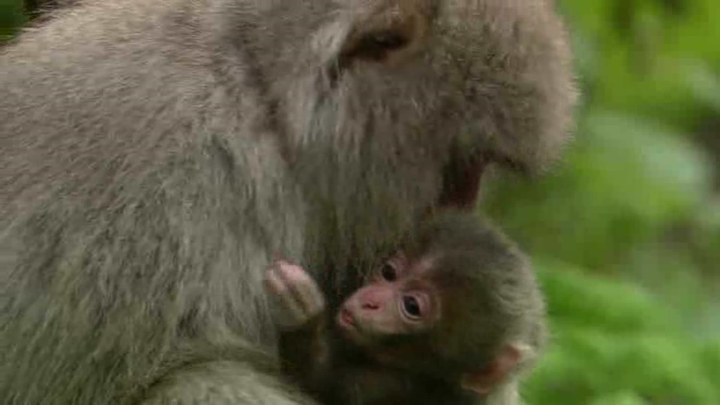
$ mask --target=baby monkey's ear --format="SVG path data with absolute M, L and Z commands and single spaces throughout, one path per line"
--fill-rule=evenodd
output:
M 483 369 L 477 372 L 467 373 L 462 376 L 461 385 L 463 388 L 474 392 L 481 396 L 485 396 L 492 392 L 494 388 L 506 381 L 508 375 L 514 371 L 519 364 L 523 362 L 529 348 L 515 344 L 508 344 L 501 349 L 492 362 Z

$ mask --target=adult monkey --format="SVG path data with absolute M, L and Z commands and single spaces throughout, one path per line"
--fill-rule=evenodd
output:
M 274 333 L 261 283 L 264 268 L 276 253 L 319 271 L 374 261 L 426 212 L 447 205 L 472 206 L 483 166 L 494 161 L 529 170 L 541 168 L 554 158 L 565 140 L 574 98 L 565 33 L 548 0 L 117 0 L 86 2 L 59 12 L 40 28 L 26 33 L 0 53 L 0 349 L 0 402 L 9 404 L 204 403 L 300 403 L 306 400 L 273 376 L 273 359 L 263 352 L 274 347 Z M 323 288 L 336 296 L 357 274 L 322 273 Z

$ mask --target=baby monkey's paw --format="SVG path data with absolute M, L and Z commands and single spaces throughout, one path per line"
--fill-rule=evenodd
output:
M 276 325 L 283 329 L 298 329 L 318 318 L 325 308 L 325 300 L 317 284 L 302 267 L 278 260 L 271 264 L 265 275 L 265 287 L 272 301 Z

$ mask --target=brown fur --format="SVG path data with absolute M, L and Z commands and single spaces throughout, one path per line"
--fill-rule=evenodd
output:
M 544 0 L 115 0 L 81 2 L 78 6 L 57 11 L 47 23 L 30 30 L 0 52 L 0 391 L 0 402 L 8 404 L 75 404 L 134 403 L 146 398 L 203 402 L 205 388 L 214 386 L 233 403 L 283 397 L 290 403 L 300 397 L 271 381 L 275 336 L 261 285 L 262 269 L 276 252 L 320 272 L 327 293 L 356 276 L 322 271 L 376 259 L 378 252 L 411 228 L 420 214 L 433 207 L 456 178 L 446 169 L 475 155 L 529 169 L 540 169 L 556 158 L 566 137 L 574 98 L 565 31 Z M 377 55 L 366 30 L 379 28 L 406 37 L 408 47 Z
M 452 213 L 438 216 L 425 225 L 400 248 L 410 262 L 426 261 L 433 263 L 414 273 L 408 262 L 393 273 L 415 282 L 410 285 L 385 279 L 377 269 L 364 286 L 365 291 L 395 289 L 398 294 L 424 286 L 435 293 L 434 305 L 443 309 L 436 323 L 423 316 L 409 329 L 399 316 L 394 319 L 395 329 L 385 326 L 382 333 L 372 330 L 373 323 L 388 322 L 383 310 L 354 319 L 353 335 L 365 337 L 359 340 L 351 338 L 344 326 L 337 326 L 337 313 L 330 316 L 320 305 L 317 313 L 311 313 L 313 300 L 300 283 L 308 282 L 298 278 L 279 293 L 291 299 L 305 295 L 302 307 L 306 312 L 296 315 L 296 326 L 280 332 L 279 352 L 284 372 L 326 404 L 456 404 L 507 404 L 511 401 L 497 402 L 498 397 L 517 390 L 520 373 L 529 371 L 545 346 L 547 335 L 545 303 L 534 273 L 526 256 L 500 232 L 491 225 L 470 215 Z M 494 364 L 499 367 L 500 356 L 509 350 L 513 350 L 519 359 L 494 375 L 497 380 L 489 381 L 487 366 Z M 463 376 L 476 375 L 484 379 L 482 394 L 462 386 Z M 375 301 L 377 306 L 396 311 L 395 296 L 388 295 L 390 303 Z M 346 306 L 352 314 L 358 314 L 360 306 Z M 318 293 L 315 302 L 324 302 L 317 289 L 309 289 Z

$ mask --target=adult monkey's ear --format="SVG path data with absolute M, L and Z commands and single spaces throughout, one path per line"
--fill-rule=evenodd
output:
M 421 48 L 426 37 L 433 17 L 435 0 L 345 0 L 341 2 L 349 5 L 338 13 L 336 19 L 316 33 L 312 41 L 313 49 L 328 69 L 329 75 L 333 81 L 345 70 L 355 63 L 361 61 L 384 64 L 390 66 L 401 62 Z
M 427 35 L 433 15 L 433 0 L 360 0 L 352 10 L 353 18 L 352 24 L 342 48 L 339 57 L 339 66 L 347 66 L 358 60 L 362 60 L 390 64 L 398 63 L 419 49 Z
M 332 87 L 343 72 L 358 62 L 367 62 L 391 66 L 399 64 L 421 49 L 427 37 L 436 8 L 437 0 L 343 0 L 338 2 L 348 5 L 337 13 L 336 18 L 317 32 L 311 41 L 313 52 L 319 57 L 329 83 Z

